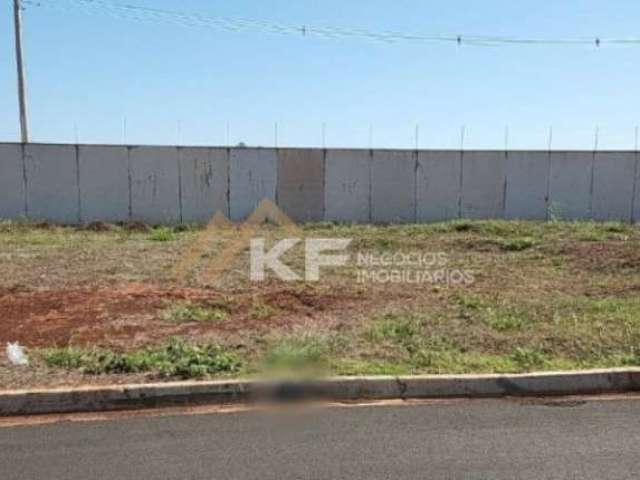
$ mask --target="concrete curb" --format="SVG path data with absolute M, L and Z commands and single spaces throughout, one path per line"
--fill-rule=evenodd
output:
M 8 391 L 0 393 L 0 416 L 32 415 L 37 414 L 124 410 L 176 406 L 240 403 L 305 399 L 343 401 L 370 400 L 446 398 L 494 398 L 508 396 L 554 396 L 633 392 L 640 391 L 640 368 L 501 375 L 441 375 L 394 377 L 344 377 L 293 382 L 273 381 L 233 381 L 189 382 L 41 390 Z

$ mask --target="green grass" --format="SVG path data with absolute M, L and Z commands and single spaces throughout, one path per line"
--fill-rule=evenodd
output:
M 517 365 L 519 370 L 525 371 L 529 371 L 543 368 L 546 361 L 545 355 L 540 350 L 529 348 L 516 348 L 511 356 L 511 360 Z
M 479 297 L 462 294 L 458 294 L 457 299 L 458 304 L 462 307 L 463 314 L 470 318 L 475 317 L 480 318 L 483 323 L 492 329 L 498 332 L 506 332 L 520 330 L 531 324 L 532 320 L 529 312 L 525 309 L 502 303 L 498 303 L 483 299 Z
M 483 316 L 484 322 L 490 327 L 496 331 L 503 332 L 519 330 L 530 324 L 531 320 L 526 313 L 515 309 L 496 308 L 488 307 L 484 309 Z
M 177 324 L 195 322 L 217 322 L 225 320 L 228 316 L 227 310 L 219 307 L 195 305 L 187 302 L 188 303 L 178 303 L 170 306 L 162 312 L 162 318 L 166 321 Z
M 150 240 L 158 242 L 167 242 L 176 241 L 177 237 L 174 230 L 167 227 L 157 227 L 153 229 L 150 235 Z
M 502 240 L 498 241 L 498 244 L 501 249 L 505 251 L 512 251 L 517 252 L 526 250 L 534 247 L 537 243 L 534 239 L 526 237 L 522 238 L 518 238 Z
M 96 375 L 107 374 L 151 373 L 164 377 L 175 377 L 184 379 L 197 378 L 214 375 L 235 373 L 239 371 L 242 363 L 236 355 L 219 346 L 205 344 L 201 345 L 191 344 L 179 339 L 172 339 L 167 345 L 157 348 L 149 348 L 127 353 L 118 353 L 107 350 L 85 350 L 72 347 L 48 349 L 41 352 L 41 357 L 44 363 L 49 367 L 59 368 L 67 370 L 78 370 L 86 374 Z

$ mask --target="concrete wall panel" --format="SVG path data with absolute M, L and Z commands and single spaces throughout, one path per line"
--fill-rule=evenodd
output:
M 326 155 L 325 173 L 326 177 L 325 186 L 325 220 L 349 223 L 366 223 L 370 221 L 371 170 L 371 156 L 369 151 L 359 150 L 327 150 Z
M 277 200 L 280 207 L 289 217 L 299 222 L 321 221 L 324 217 L 324 151 L 317 149 L 279 149 L 278 154 L 278 177 Z
M 415 221 L 415 211 L 416 153 L 411 151 L 379 151 L 373 151 L 372 162 L 372 221 L 376 223 L 406 223 Z
M 182 218 L 184 222 L 208 223 L 217 211 L 222 212 L 225 216 L 229 215 L 228 195 L 229 175 L 229 157 L 227 149 L 200 148 L 180 148 L 182 209 Z
M 560 219 L 577 220 L 591 218 L 591 187 L 593 168 L 593 152 L 551 152 L 551 173 L 549 181 L 549 214 Z
M 127 221 L 129 217 L 129 189 L 128 148 L 121 146 L 78 146 L 79 164 L 80 192 L 80 217 L 82 222 L 102 221 L 107 222 Z
M 129 152 L 130 158 L 131 186 L 131 220 L 153 224 L 175 224 L 180 222 L 179 190 L 178 151 L 176 147 L 132 147 Z
M 630 222 L 632 214 L 635 166 L 635 152 L 598 152 L 595 157 L 594 164 L 593 190 L 592 201 L 592 215 L 595 220 L 618 220 Z
M 477 219 L 502 218 L 504 214 L 505 182 L 506 174 L 506 160 L 504 151 L 465 151 L 463 155 L 462 204 L 461 217 L 466 218 Z
M 25 202 L 24 173 L 24 168 L 22 153 L 22 146 L 19 144 L 0 144 L 0 219 L 15 219 L 26 215 Z
M 247 148 L 233 148 L 230 155 L 230 217 L 234 220 L 244 220 L 251 214 L 262 200 L 266 198 L 275 202 L 276 198 L 277 172 L 277 157 L 275 149 Z
M 506 180 L 505 219 L 543 220 L 547 219 L 547 200 L 550 156 L 548 152 L 509 151 L 507 159 L 506 168 Z
M 636 153 L 635 179 L 634 187 L 634 191 L 633 214 L 633 222 L 640 223 L 640 154 Z
M 461 153 L 453 151 L 420 151 L 418 157 L 417 180 L 417 188 L 416 192 L 417 202 L 416 209 L 418 222 L 431 222 L 448 220 L 458 218 L 459 213 L 461 161 Z
M 77 224 L 80 220 L 77 156 L 76 147 L 69 145 L 56 145 L 30 144 L 25 146 L 25 164 L 27 176 L 27 212 L 28 218 L 36 220 L 47 220 L 55 223 L 70 224 Z

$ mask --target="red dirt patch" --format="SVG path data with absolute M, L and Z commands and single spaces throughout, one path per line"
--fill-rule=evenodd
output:
M 16 341 L 30 347 L 78 345 L 94 345 L 124 350 L 162 341 L 173 335 L 199 337 L 217 333 L 236 333 L 240 331 L 285 328 L 306 322 L 310 319 L 325 323 L 333 323 L 327 313 L 356 299 L 344 295 L 316 293 L 311 287 L 300 290 L 267 284 L 248 292 L 221 292 L 207 288 L 164 288 L 147 284 L 129 284 L 108 288 L 88 288 L 29 291 L 17 288 L 0 290 L 0 344 Z M 162 319 L 160 314 L 169 304 L 181 301 L 206 306 L 220 306 L 229 313 L 228 318 L 219 322 L 173 324 Z M 255 315 L 256 305 L 268 306 L 267 314 Z
M 19 341 L 30 346 L 66 345 L 70 343 L 87 343 L 104 339 L 105 330 L 112 328 L 118 324 L 122 334 L 134 334 L 137 326 L 124 323 L 124 319 L 142 315 L 152 317 L 165 306 L 167 301 L 200 299 L 214 297 L 216 292 L 194 289 L 175 289 L 161 288 L 145 285 L 135 284 L 105 289 L 81 289 L 28 291 L 13 289 L 0 291 L 0 342 Z

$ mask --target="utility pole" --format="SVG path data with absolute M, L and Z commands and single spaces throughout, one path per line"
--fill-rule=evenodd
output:
M 29 143 L 28 118 L 25 79 L 25 74 L 22 53 L 22 27 L 21 22 L 22 18 L 20 0 L 14 0 L 14 15 L 15 37 L 16 59 L 18 83 L 18 92 L 20 116 L 21 139 L 22 143 Z

